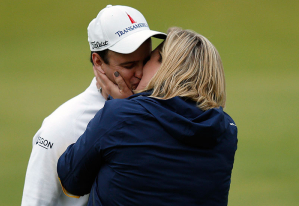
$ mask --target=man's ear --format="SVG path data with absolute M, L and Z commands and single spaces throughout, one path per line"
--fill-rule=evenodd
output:
M 98 55 L 100 54 L 94 53 L 92 55 L 92 60 L 94 65 L 93 68 L 98 71 L 102 73 L 105 73 L 103 69 L 102 68 L 103 63 L 104 63 L 103 59 Z

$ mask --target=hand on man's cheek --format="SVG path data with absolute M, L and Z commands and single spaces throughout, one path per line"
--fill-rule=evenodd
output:
M 114 82 L 113 82 L 103 73 L 96 70 L 94 70 L 96 76 L 98 89 L 101 88 L 101 92 L 104 98 L 107 99 L 110 94 L 114 99 L 121 99 L 126 98 L 132 95 L 133 93 L 128 87 L 125 82 L 121 75 L 117 72 L 114 72 L 113 77 Z

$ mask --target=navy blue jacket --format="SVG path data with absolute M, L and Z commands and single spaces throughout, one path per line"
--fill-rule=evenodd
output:
M 58 162 L 58 174 L 62 184 L 67 191 L 73 194 L 81 196 L 90 193 L 88 205 L 187 205 L 222 206 L 227 205 L 235 152 L 237 148 L 237 128 L 231 117 L 220 108 L 203 111 L 197 108 L 194 102 L 177 97 L 167 100 L 160 100 L 148 97 L 148 93 L 135 94 L 127 99 L 118 99 L 107 101 L 105 105 L 90 122 L 85 132 L 76 143 L 69 146 Z

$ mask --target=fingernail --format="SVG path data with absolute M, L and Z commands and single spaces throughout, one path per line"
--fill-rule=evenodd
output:
M 114 72 L 115 77 L 118 77 L 119 76 L 119 72 L 115 71 L 117 72 Z

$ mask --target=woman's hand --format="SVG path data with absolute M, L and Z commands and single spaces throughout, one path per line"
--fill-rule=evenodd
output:
M 97 88 L 101 91 L 102 95 L 106 100 L 110 94 L 114 99 L 123 99 L 128 97 L 132 95 L 133 93 L 126 84 L 122 77 L 121 76 L 118 72 L 113 73 L 114 81 L 117 83 L 115 84 L 106 76 L 105 72 L 101 69 L 97 70 L 94 66 L 93 68 L 94 72 L 97 82 Z

